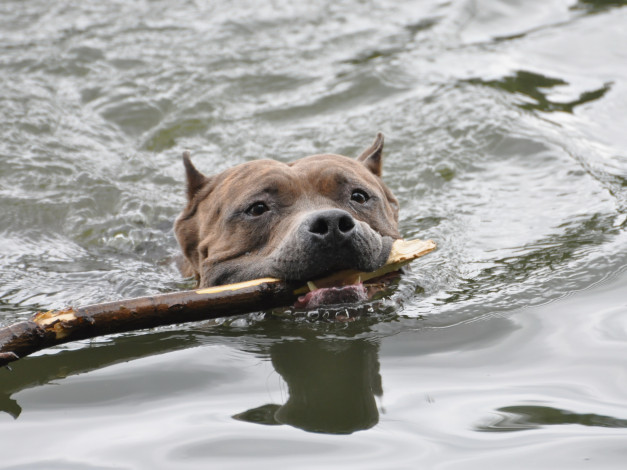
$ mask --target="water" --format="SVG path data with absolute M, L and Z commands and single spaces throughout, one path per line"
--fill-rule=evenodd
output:
M 403 236 L 436 239 L 440 250 L 416 262 L 388 299 L 363 318 L 348 324 L 246 316 L 224 322 L 184 325 L 73 343 L 30 357 L 0 371 L 0 468 L 249 468 L 255 466 L 370 468 L 623 468 L 627 452 L 627 375 L 627 152 L 624 114 L 627 104 L 626 1 L 581 1 L 245 2 L 56 2 L 5 0 L 0 11 L 0 326 L 27 318 L 33 311 L 189 288 L 171 262 L 178 250 L 170 226 L 184 202 L 181 151 L 190 148 L 197 166 L 208 173 L 263 156 L 285 161 L 326 150 L 356 156 L 380 129 L 386 136 L 385 180 L 400 200 Z

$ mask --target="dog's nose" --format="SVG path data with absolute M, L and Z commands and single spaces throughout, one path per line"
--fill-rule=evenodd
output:
M 355 221 L 351 215 L 347 212 L 339 209 L 331 209 L 318 212 L 311 215 L 307 222 L 307 228 L 312 237 L 323 241 L 334 242 L 340 242 L 348 238 L 353 234 L 355 227 Z

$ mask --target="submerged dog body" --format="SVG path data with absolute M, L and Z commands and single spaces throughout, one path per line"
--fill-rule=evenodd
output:
M 175 233 L 184 255 L 183 274 L 195 277 L 201 287 L 225 284 L 266 277 L 275 277 L 291 282 L 306 282 L 343 269 L 376 270 L 385 263 L 394 240 L 400 238 L 398 231 L 398 202 L 381 179 L 383 136 L 379 133 L 373 144 L 356 159 L 334 154 L 314 155 L 287 164 L 271 160 L 259 160 L 238 165 L 214 176 L 205 176 L 194 167 L 186 152 L 183 157 L 187 176 L 187 205 L 175 223 Z

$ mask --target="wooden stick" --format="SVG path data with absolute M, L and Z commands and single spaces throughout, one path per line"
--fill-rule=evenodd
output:
M 307 292 L 312 285 L 296 288 L 279 279 L 265 278 L 240 283 L 179 292 L 170 293 L 54 311 L 40 312 L 34 315 L 31 320 L 20 322 L 0 329 L 0 367 L 42 349 L 72 341 L 110 334 L 180 323 L 210 319 L 269 309 L 293 304 L 299 295 Z M 366 273 L 352 270 L 340 272 L 314 282 L 316 288 L 331 286 L 355 284 L 397 270 L 403 265 L 434 250 L 436 246 L 433 241 L 409 240 L 396 240 L 386 264 L 377 271 Z

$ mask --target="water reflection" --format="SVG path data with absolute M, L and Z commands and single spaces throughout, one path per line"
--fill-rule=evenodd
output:
M 559 78 L 553 78 L 522 70 L 520 70 L 513 75 L 504 77 L 498 80 L 470 79 L 470 83 L 492 87 L 501 89 L 514 94 L 524 95 L 526 98 L 523 103 L 518 104 L 522 109 L 529 110 L 536 110 L 546 112 L 563 112 L 572 113 L 577 106 L 600 99 L 610 90 L 612 83 L 610 82 L 606 83 L 600 88 L 581 93 L 578 98 L 570 101 L 560 102 L 550 99 L 549 90 L 555 87 L 568 85 L 567 82 Z
M 545 426 L 552 425 L 556 425 L 577 424 L 583 426 L 594 427 L 617 428 L 627 428 L 627 420 L 608 416 L 589 413 L 582 414 L 566 410 L 558 409 L 546 406 L 540 406 L 525 405 L 521 406 L 509 406 L 498 409 L 498 419 L 491 424 L 477 427 L 477 431 L 498 432 L 508 432 L 535 429 Z
M 589 13 L 599 13 L 607 10 L 611 8 L 615 8 L 620 7 L 627 5 L 627 1 L 623 0 L 579 0 L 575 5 L 570 8 L 574 9 L 578 9 L 587 11 Z
M 378 359 L 379 345 L 377 341 L 365 339 L 302 339 L 276 342 L 269 348 L 273 366 L 286 382 L 290 398 L 282 405 L 268 404 L 234 415 L 235 419 L 266 425 L 287 424 L 307 431 L 342 434 L 371 428 L 378 423 L 379 417 L 375 396 L 382 396 L 382 386 Z
M 0 412 L 5 412 L 17 419 L 22 412 L 22 406 L 12 397 L 24 390 L 44 385 L 56 380 L 101 369 L 116 364 L 191 347 L 198 344 L 199 338 L 193 335 L 179 334 L 174 334 L 170 332 L 162 332 L 139 336 L 133 335 L 118 337 L 98 346 L 58 352 L 57 354 L 27 357 L 5 368 L 0 368 Z
M 332 321 L 293 321 L 269 317 L 260 321 L 254 321 L 243 328 L 227 326 L 203 326 L 180 330 L 114 337 L 88 347 L 25 358 L 12 365 L 13 369 L 0 369 L 0 412 L 5 412 L 17 419 L 22 414 L 22 406 L 15 398 L 20 392 L 72 376 L 102 369 L 113 365 L 207 344 L 236 344 L 236 349 L 269 358 L 273 367 L 286 383 L 289 396 L 284 404 L 266 404 L 235 415 L 235 419 L 252 423 L 271 425 L 287 424 L 310 432 L 346 434 L 371 428 L 379 422 L 379 414 L 376 398 L 382 394 L 379 358 L 379 341 L 370 330 L 373 325 L 379 325 L 383 319 L 379 317 L 365 317 L 347 323 Z M 69 398 L 81 404 L 82 398 Z

